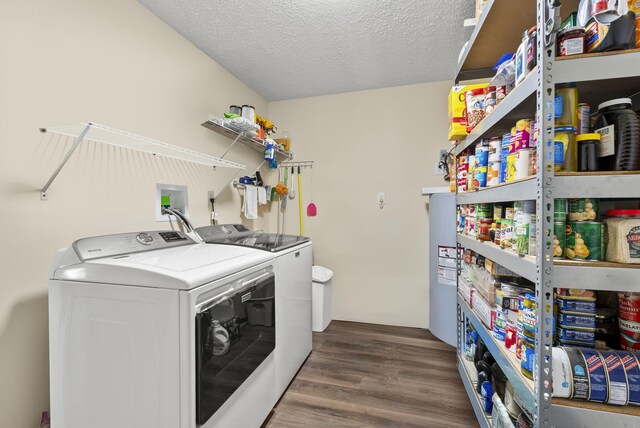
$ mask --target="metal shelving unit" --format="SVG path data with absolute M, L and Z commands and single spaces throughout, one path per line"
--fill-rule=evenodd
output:
M 502 370 L 513 386 L 515 392 L 519 398 L 518 402 L 522 404 L 530 414 L 534 412 L 533 388 L 533 382 L 522 375 L 522 373 L 517 368 L 517 361 L 515 355 L 511 353 L 495 339 L 492 333 L 484 325 L 462 297 L 458 293 L 458 304 L 467 318 L 473 325 L 494 358 L 499 364 Z
M 40 128 L 41 133 L 52 133 L 75 138 L 74 143 L 50 178 L 41 190 L 41 199 L 46 201 L 48 189 L 78 146 L 82 141 L 87 140 L 146 153 L 212 167 L 224 167 L 242 170 L 247 169 L 244 165 L 162 142 L 121 130 L 92 122 L 82 122 L 75 125 Z
M 477 372 L 473 364 L 465 361 L 461 358 L 458 358 L 458 370 L 470 400 L 478 421 L 481 428 L 492 428 L 491 417 L 485 413 L 481 406 L 480 399 L 476 391 L 477 380 L 473 380 L 477 376 Z
M 632 406 L 616 406 L 552 398 L 552 368 L 551 364 L 553 288 L 579 284 L 580 288 L 607 291 L 640 291 L 640 267 L 605 262 L 554 260 L 552 250 L 554 198 L 567 198 L 640 199 L 640 172 L 555 173 L 553 163 L 555 84 L 576 81 L 582 99 L 588 100 L 594 110 L 602 101 L 631 95 L 640 85 L 640 49 L 598 54 L 587 54 L 555 59 L 555 33 L 559 17 L 577 9 L 579 0 L 562 0 L 562 15 L 546 0 L 491 0 L 480 18 L 469 43 L 464 49 L 454 75 L 456 81 L 493 77 L 491 68 L 502 53 L 514 51 L 524 31 L 536 24 L 547 32 L 538 32 L 537 67 L 456 148 L 457 155 L 483 138 L 498 136 L 512 127 L 517 119 L 536 116 L 541 119 L 537 154 L 539 168 L 536 176 L 503 185 L 457 195 L 457 204 L 466 204 L 528 200 L 536 200 L 536 224 L 537 256 L 522 256 L 489 242 L 483 242 L 464 235 L 457 235 L 458 246 L 473 250 L 535 283 L 535 293 L 538 300 L 536 344 L 535 382 L 523 378 L 518 362 L 481 322 L 463 298 L 458 295 L 458 356 L 462 357 L 465 320 L 473 325 L 513 385 L 522 407 L 531 413 L 536 427 L 600 427 L 605 426 L 640 427 L 640 409 Z M 463 382 L 469 391 L 470 375 L 463 358 L 458 358 L 459 369 Z M 472 387 L 469 396 L 481 425 L 488 423 L 487 417 L 476 409 L 477 395 Z

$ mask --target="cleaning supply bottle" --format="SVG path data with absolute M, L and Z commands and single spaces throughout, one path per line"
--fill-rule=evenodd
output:
M 264 159 L 268 162 L 274 161 L 275 157 L 275 149 L 273 143 L 269 142 L 268 142 L 265 149 Z

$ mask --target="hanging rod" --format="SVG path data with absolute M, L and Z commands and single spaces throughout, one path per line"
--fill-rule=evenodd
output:
M 293 162 L 285 162 L 280 164 L 279 167 L 280 168 L 294 167 L 301 168 L 312 168 L 313 166 L 314 161 L 299 161 Z

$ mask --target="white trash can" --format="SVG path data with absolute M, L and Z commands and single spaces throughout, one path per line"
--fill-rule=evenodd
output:
M 312 330 L 315 332 L 321 332 L 325 330 L 331 321 L 332 285 L 332 280 L 333 272 L 325 267 L 319 266 L 312 266 Z

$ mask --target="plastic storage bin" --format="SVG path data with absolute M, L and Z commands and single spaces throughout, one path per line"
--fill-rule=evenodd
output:
M 325 331 L 331 320 L 332 282 L 333 272 L 325 267 L 319 266 L 312 266 L 312 329 L 315 333 Z

